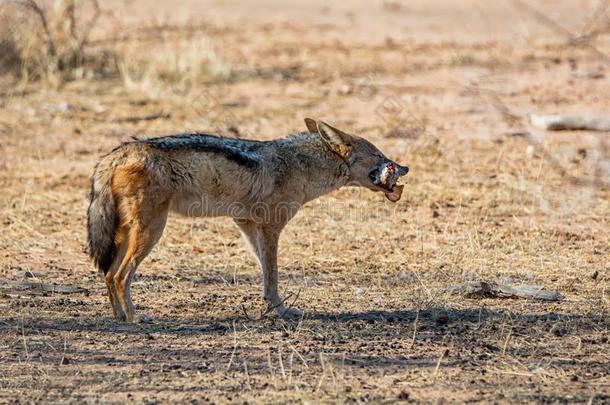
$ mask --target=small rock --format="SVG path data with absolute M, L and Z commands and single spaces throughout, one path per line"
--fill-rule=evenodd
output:
M 343 84 L 339 89 L 339 94 L 343 95 L 347 95 L 352 94 L 353 91 L 352 87 L 346 84 Z
M 356 288 L 354 292 L 355 295 L 358 296 L 363 296 L 365 292 L 364 289 L 360 288 Z
M 141 322 L 139 323 L 150 324 L 154 322 L 154 318 L 151 317 L 143 314 L 142 316 L 141 314 L 139 321 Z

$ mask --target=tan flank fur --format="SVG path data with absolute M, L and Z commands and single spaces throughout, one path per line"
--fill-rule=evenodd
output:
M 373 145 L 363 138 L 348 134 L 320 121 L 305 119 L 308 132 L 272 141 L 258 141 L 227 138 L 203 134 L 187 134 L 133 141 L 122 144 L 100 160 L 92 177 L 91 201 L 88 212 L 89 253 L 97 266 L 103 273 L 115 318 L 124 321 L 133 321 L 135 309 L 131 299 L 130 286 L 137 268 L 162 236 L 169 210 L 183 215 L 196 217 L 231 216 L 241 231 L 262 271 L 264 298 L 268 306 L 283 316 L 298 316 L 299 310 L 285 307 L 278 293 L 277 251 L 280 232 L 302 205 L 320 196 L 347 185 L 359 186 L 382 192 L 392 201 L 398 201 L 402 185 L 384 183 L 381 177 L 395 179 L 408 173 L 408 168 L 391 161 Z M 396 175 L 386 177 L 388 170 Z

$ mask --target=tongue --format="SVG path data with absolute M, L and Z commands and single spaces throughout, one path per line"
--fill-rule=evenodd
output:
M 387 192 L 385 194 L 386 198 L 392 202 L 396 202 L 400 200 L 404 186 L 402 185 L 395 185 L 392 190 L 393 191 Z

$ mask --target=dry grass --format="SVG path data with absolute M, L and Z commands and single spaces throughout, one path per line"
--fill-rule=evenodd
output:
M 550 33 L 545 45 L 489 38 L 507 17 L 490 5 L 485 11 L 494 30 L 480 32 L 486 43 L 462 37 L 449 26 L 442 33 L 453 40 L 435 41 L 437 31 L 416 25 L 428 14 L 414 5 L 408 11 L 394 5 L 372 9 L 354 7 L 352 17 L 356 22 L 374 20 L 385 31 L 398 24 L 394 18 L 412 23 L 418 31 L 418 42 L 359 37 L 350 24 L 337 24 L 345 9 L 330 9 L 335 24 L 330 27 L 303 17 L 296 24 L 250 15 L 249 25 L 234 19 L 226 9 L 218 25 L 208 23 L 205 30 L 186 24 L 159 24 L 158 36 L 145 27 L 122 27 L 119 38 L 111 28 L 99 32 L 86 52 L 107 47 L 107 37 L 117 55 L 131 55 L 123 64 L 117 62 L 118 74 L 65 81 L 59 90 L 40 91 L 42 80 L 20 94 L 2 95 L 0 112 L 0 278 L 19 280 L 25 271 L 33 272 L 36 280 L 87 287 L 89 294 L 60 295 L 4 287 L 0 290 L 0 401 L 89 402 L 524 402 L 604 404 L 610 400 L 610 158 L 606 134 L 535 132 L 523 119 L 530 112 L 570 111 L 572 113 L 607 112 L 608 81 L 572 75 L 575 62 L 581 70 L 599 66 L 599 56 L 586 48 L 566 46 Z M 303 130 L 302 116 L 319 116 L 368 137 L 391 156 L 411 166 L 403 199 L 394 206 L 381 196 L 357 189 L 345 189 L 308 204 L 282 234 L 280 266 L 281 289 L 285 296 L 300 291 L 296 305 L 308 313 L 304 320 L 288 322 L 273 317 L 253 321 L 243 315 L 261 310 L 260 278 L 230 219 L 191 220 L 172 216 L 162 241 L 141 267 L 133 292 L 138 312 L 152 318 L 151 323 L 119 325 L 112 319 L 103 284 L 84 252 L 88 178 L 98 157 L 131 136 L 156 135 L 196 129 L 267 139 Z M 448 293 L 447 288 L 470 279 L 508 280 L 561 291 L 564 301 L 549 303 L 523 300 L 467 299 Z M 449 14 L 462 19 L 458 6 L 429 2 L 436 10 L 458 7 Z M 561 13 L 579 15 L 568 6 Z M 138 6 L 144 16 L 148 6 Z
M 48 82 L 55 85 L 64 80 L 81 79 L 94 65 L 96 70 L 101 70 L 106 63 L 106 55 L 93 55 L 87 51 L 89 36 L 100 15 L 99 5 L 96 0 L 89 1 L 91 18 L 87 19 L 81 18 L 86 8 L 83 3 L 72 0 L 55 1 L 53 5 L 35 0 L 13 0 L 0 3 L 0 19 L 3 23 L 0 33 L 0 45 L 4 55 L 0 62 L 0 67 L 4 73 L 10 73 L 22 83 L 32 80 Z
M 0 73 L 10 77 L 21 87 L 31 82 L 56 88 L 68 81 L 83 79 L 105 80 L 120 77 L 127 89 L 147 92 L 152 96 L 159 95 L 164 91 L 228 78 L 231 73 L 230 66 L 221 60 L 204 32 L 198 27 L 186 23 L 179 32 L 186 33 L 186 37 L 175 39 L 175 27 L 168 27 L 161 24 L 145 27 L 141 27 L 119 37 L 91 41 L 90 36 L 96 29 L 99 21 L 109 20 L 113 13 L 108 10 L 104 13 L 96 0 L 82 2 L 63 0 L 51 4 L 34 0 L 16 0 L 0 2 Z M 119 22 L 116 28 L 122 27 Z
M 230 66 L 221 60 L 207 37 L 201 37 L 170 41 L 172 42 L 163 41 L 155 46 L 151 54 L 143 54 L 138 50 L 143 45 L 138 41 L 129 41 L 120 52 L 121 56 L 118 66 L 119 71 L 126 88 L 130 90 L 142 91 L 153 97 L 163 96 L 174 88 L 179 91 L 195 84 L 207 84 L 213 81 L 224 80 L 230 77 L 231 73 Z

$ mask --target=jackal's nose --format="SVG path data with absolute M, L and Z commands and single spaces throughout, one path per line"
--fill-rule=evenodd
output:
M 407 166 L 403 166 L 396 164 L 397 167 L 399 172 L 399 175 L 402 176 L 406 175 L 409 171 L 409 168 Z

